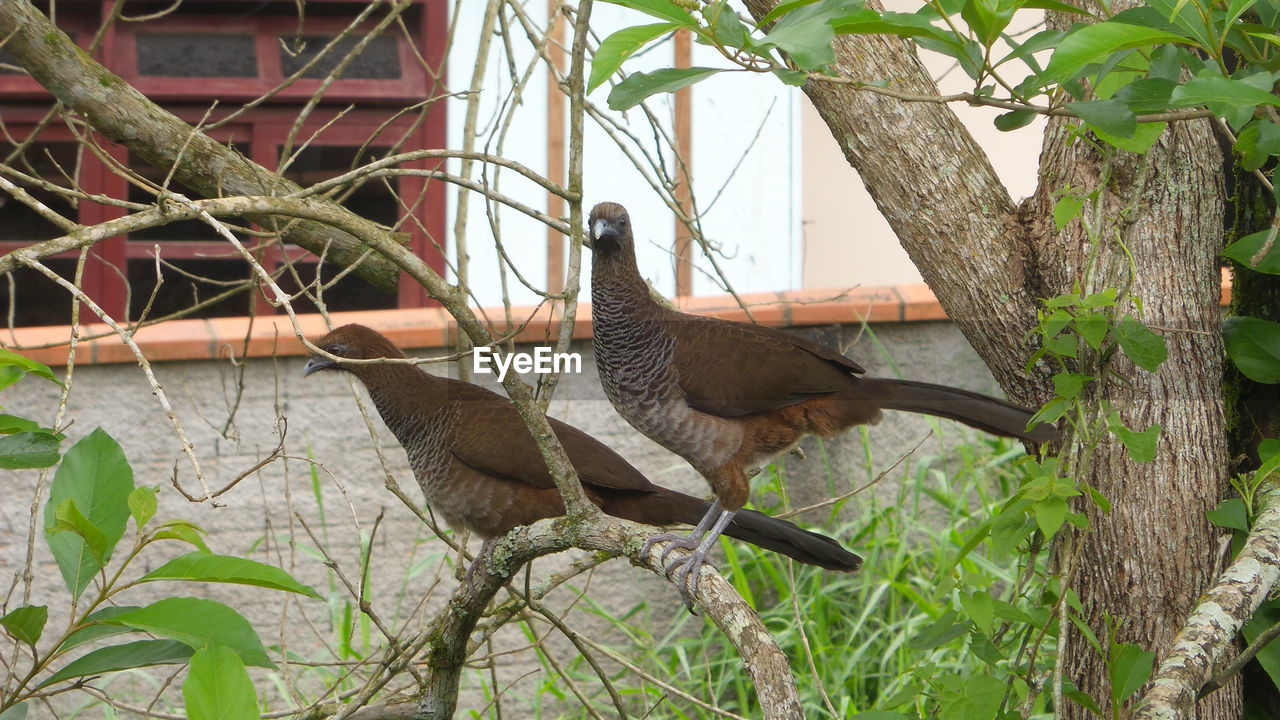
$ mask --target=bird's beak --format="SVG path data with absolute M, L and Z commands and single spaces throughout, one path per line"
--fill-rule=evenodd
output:
M 584 242 L 588 247 L 594 251 L 599 247 L 603 247 L 611 243 L 616 244 L 618 237 L 618 233 L 614 224 L 610 221 L 603 218 L 594 220 L 589 226 L 588 233 L 589 242 Z
M 340 369 L 338 363 L 327 358 L 319 356 L 312 356 L 305 365 L 303 374 L 305 378 L 318 371 L 329 369 Z

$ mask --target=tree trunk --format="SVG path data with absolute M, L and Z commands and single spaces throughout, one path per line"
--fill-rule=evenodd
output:
M 1117 353 L 1093 400 L 1107 399 L 1131 429 L 1141 430 L 1156 422 L 1163 428 L 1154 462 L 1133 463 L 1116 442 L 1103 442 L 1088 458 L 1072 447 L 1063 454 L 1080 462 L 1078 480 L 1098 488 L 1114 504 L 1110 516 L 1089 510 L 1092 530 L 1084 534 L 1073 583 L 1092 627 L 1103 638 L 1106 616 L 1119 625 L 1114 639 L 1156 648 L 1170 640 L 1211 578 L 1219 556 L 1219 537 L 1203 515 L 1227 490 L 1228 469 L 1222 391 L 1218 253 L 1222 245 L 1222 158 L 1206 121 L 1171 127 L 1145 157 L 1116 151 L 1109 163 L 1087 142 L 1068 143 L 1067 120 L 1051 121 L 1045 139 L 1039 191 L 1016 209 L 985 156 L 947 106 L 905 103 L 841 84 L 809 82 L 804 89 L 938 299 L 1013 398 L 1039 403 L 1051 396 L 1050 370 L 1043 362 L 1028 375 L 1023 368 L 1032 349 L 1024 339 L 1035 324 L 1038 300 L 1085 286 L 1091 251 L 1096 265 L 1086 289 L 1121 287 L 1143 302 L 1143 320 L 1165 336 L 1170 356 L 1155 374 L 1145 372 Z M 909 44 L 897 38 L 840 35 L 834 43 L 838 73 L 869 81 L 889 79 L 895 88 L 910 93 L 938 94 Z M 1051 217 L 1056 192 L 1068 184 L 1089 191 L 1098 187 L 1107 169 L 1104 213 L 1115 222 L 1101 228 L 1101 242 L 1090 246 L 1077 222 L 1058 233 Z M 1075 633 L 1066 639 L 1065 677 L 1106 706 L 1111 696 L 1105 662 Z M 1201 702 L 1200 718 L 1239 718 L 1241 701 L 1238 681 Z M 747 0 L 750 11 L 759 19 L 776 3 L 771 0 Z M 1070 702 L 1059 717 L 1084 717 L 1084 711 Z
M 1116 627 L 1113 639 L 1159 650 L 1169 642 L 1202 591 L 1212 580 L 1222 552 L 1221 537 L 1205 517 L 1227 491 L 1228 471 L 1219 300 L 1223 194 L 1221 156 L 1207 121 L 1172 126 L 1144 157 L 1117 151 L 1109 163 L 1086 143 L 1066 143 L 1068 119 L 1050 122 L 1041 159 L 1041 186 L 1023 209 L 1026 226 L 1038 243 L 1047 295 L 1070 292 L 1081 284 L 1092 252 L 1097 267 L 1084 292 L 1120 286 L 1142 302 L 1142 319 L 1165 337 L 1170 356 L 1156 373 L 1146 373 L 1119 353 L 1108 363 L 1105 382 L 1096 384 L 1093 403 L 1108 402 L 1130 428 L 1141 431 L 1156 422 L 1163 428 L 1153 462 L 1131 462 L 1120 443 L 1109 437 L 1092 450 L 1079 446 L 1064 451 L 1081 471 L 1077 479 L 1099 489 L 1114 506 L 1109 516 L 1088 505 L 1091 530 L 1079 538 L 1078 566 L 1071 584 L 1081 598 L 1086 621 L 1100 639 L 1106 637 L 1108 617 Z M 1053 191 L 1068 186 L 1090 190 L 1105 182 L 1104 215 L 1116 221 L 1101 227 L 1101 242 L 1091 245 L 1077 222 L 1055 233 L 1052 221 Z M 1105 660 L 1072 627 L 1065 646 L 1065 676 L 1102 703 L 1111 697 Z M 1198 709 L 1201 718 L 1233 718 L 1242 712 L 1238 681 L 1203 701 Z M 1086 717 L 1085 710 L 1070 703 L 1060 717 Z M 1060 567 L 1069 562 L 1064 556 L 1076 548 L 1059 547 Z

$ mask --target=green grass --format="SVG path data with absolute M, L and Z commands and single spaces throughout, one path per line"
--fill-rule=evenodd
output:
M 929 681 L 998 674 L 971 650 L 968 630 L 930 648 L 916 640 L 939 621 L 949 610 L 959 607 L 959 593 L 987 590 L 1002 598 L 1015 583 L 1021 566 L 1008 558 L 991 558 L 983 543 L 957 563 L 955 559 L 970 536 L 1019 486 L 1015 461 L 1024 451 L 1004 441 L 985 440 L 953 448 L 947 458 L 918 456 L 907 460 L 901 481 L 886 479 L 878 486 L 831 506 L 816 529 L 834 536 L 864 557 L 862 569 L 856 574 L 828 573 L 744 543 L 723 539 L 721 571 L 757 611 L 791 661 L 807 718 L 848 717 L 884 706 L 894 695 L 912 700 L 896 708 L 900 713 L 929 712 L 933 700 L 921 691 Z M 596 604 L 589 609 L 607 619 L 626 640 L 612 649 L 655 675 L 724 710 L 752 718 L 761 713 L 738 657 L 713 625 L 684 611 L 652 607 L 617 618 Z M 686 700 L 668 697 L 662 687 L 632 679 L 636 715 L 651 718 L 709 718 L 717 715 Z M 776 515 L 785 496 L 785 470 L 774 467 L 757 477 L 753 498 L 779 499 L 779 504 L 755 506 Z M 868 478 L 830 478 L 833 496 L 867 482 Z M 649 632 L 634 619 L 648 616 L 672 619 Z M 588 717 L 585 709 L 574 712 L 561 706 L 556 717 Z M 607 717 L 614 715 L 604 696 L 598 709 Z M 629 682 L 622 672 L 615 682 Z

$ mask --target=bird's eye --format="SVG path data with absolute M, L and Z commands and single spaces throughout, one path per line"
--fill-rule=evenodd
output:
M 324 350 L 329 353 L 338 356 L 346 356 L 348 349 L 346 345 L 338 343 L 327 345 Z
M 629 221 L 628 217 L 624 216 L 618 220 L 620 226 L 624 227 L 628 225 Z

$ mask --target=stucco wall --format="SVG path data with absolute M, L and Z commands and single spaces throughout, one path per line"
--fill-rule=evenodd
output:
M 135 483 L 157 486 L 161 499 L 161 518 L 184 517 L 208 529 L 213 550 L 246 555 L 285 567 L 326 594 L 338 610 L 350 596 L 332 584 L 299 518 L 304 519 L 353 581 L 359 578 L 358 543 L 371 532 L 379 512 L 386 511 L 374 539 L 368 597 L 382 617 L 398 627 L 425 596 L 428 613 L 440 607 L 455 581 L 441 542 L 431 542 L 415 516 L 384 488 L 384 473 L 345 376 L 328 373 L 303 379 L 301 358 L 251 359 L 243 368 L 230 362 L 193 361 L 156 364 L 155 371 L 184 423 L 212 488 L 220 488 L 275 448 L 277 415 L 288 419 L 288 456 L 249 476 L 217 499 L 221 507 L 186 502 L 170 485 L 176 463 L 178 480 L 194 495 L 199 489 L 172 431 L 138 368 L 130 364 L 76 367 L 69 412 L 71 442 L 101 425 L 122 444 L 136 472 Z M 995 392 L 994 380 L 951 324 L 933 322 L 806 329 L 804 333 L 841 346 L 872 373 L 920 379 Z M 551 414 L 582 428 L 614 448 L 657 483 L 704 495 L 707 487 L 685 463 L 630 429 L 611 409 L 598 383 L 589 343 L 579 341 L 574 348 L 583 355 L 583 374 L 563 377 Z M 231 604 L 252 619 L 267 645 L 284 643 L 303 657 L 322 661 L 339 642 L 326 603 L 243 587 L 152 585 L 119 598 L 120 603 L 141 603 L 166 594 L 203 595 Z M 827 496 L 830 482 L 839 493 L 868 481 L 929 432 L 930 420 L 894 413 L 871 431 L 871 466 L 857 431 L 827 445 L 828 468 L 810 440 L 807 460 L 785 459 L 792 503 L 804 505 Z M 666 624 L 680 601 L 673 587 L 617 559 L 600 568 L 591 580 L 592 592 L 617 611 L 626 610 L 639 598 L 649 603 L 646 612 Z M 6 472 L 0 503 L 0 566 L 5 587 L 23 566 L 36 471 Z M 51 421 L 57 397 L 55 385 L 30 377 L 4 392 L 0 401 L 10 413 Z M 50 629 L 59 625 L 66 591 L 41 538 L 37 537 L 33 602 L 51 605 Z M 375 420 L 379 443 L 394 477 L 412 498 L 420 497 L 404 456 L 388 432 Z M 971 435 L 968 428 L 941 422 L 942 431 L 928 440 L 920 452 L 935 455 Z M 531 653 L 499 657 L 503 677 L 512 680 L 534 667 Z M 524 703 L 541 681 L 540 672 L 521 680 L 503 702 Z M 600 620 L 576 611 L 571 621 L 604 638 Z M 495 650 L 526 645 L 524 636 L 511 632 L 499 637 Z M 904 467 L 889 476 L 875 491 L 890 496 Z M 565 561 L 563 557 L 538 560 L 534 577 Z M 318 462 L 318 492 L 313 494 L 309 454 Z M 289 674 L 301 687 L 314 687 L 299 668 Z M 479 692 L 466 696 L 463 707 L 484 705 Z M 157 566 L 162 558 L 154 555 L 140 570 Z M 243 393 L 237 393 L 237 378 L 243 369 Z

